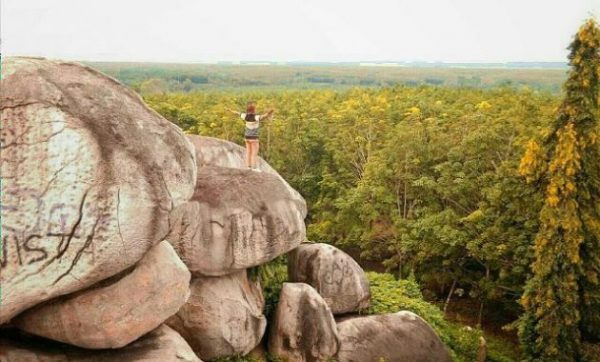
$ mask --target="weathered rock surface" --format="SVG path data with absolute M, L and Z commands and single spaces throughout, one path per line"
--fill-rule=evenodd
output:
M 191 295 L 187 303 L 180 309 L 178 313 L 166 322 L 183 336 L 200 358 L 210 360 L 222 357 L 246 354 L 259 344 L 266 327 L 266 320 L 263 315 L 264 301 L 260 285 L 247 279 L 246 271 L 242 271 L 219 277 L 201 277 L 193 278 L 190 286 L 191 290 Z
M 202 167 L 198 172 L 196 191 L 189 202 L 175 209 L 171 215 L 171 233 L 166 237 L 193 274 L 200 275 L 216 276 L 262 264 L 295 248 L 305 239 L 305 229 L 306 203 L 296 199 L 278 177 L 271 174 L 223 167 Z
M 151 249 L 131 271 L 104 281 L 89 289 L 50 301 L 25 312 L 14 319 L 15 325 L 24 331 L 58 341 L 86 348 L 118 348 L 126 345 L 155 328 L 177 312 L 186 301 L 189 295 L 190 273 L 168 242 L 163 241 Z
M 305 243 L 293 250 L 288 256 L 288 273 L 290 281 L 306 283 L 314 287 L 327 303 L 334 314 L 341 314 L 360 310 L 368 307 L 370 298 L 369 284 L 364 272 L 357 262 L 344 252 L 331 245 L 320 243 Z
M 62 362 L 66 361 L 73 362 L 110 362 L 133 361 L 158 362 L 202 362 L 195 354 L 183 338 L 169 327 L 162 325 L 134 342 L 120 349 L 96 350 L 89 350 L 75 347 L 52 341 L 12 333 L 8 336 L 4 335 L 0 336 L 0 362 Z
M 272 354 L 291 361 L 325 361 L 335 355 L 338 349 L 339 341 L 335 321 L 330 309 L 316 290 L 307 284 L 301 283 L 284 283 L 280 295 L 279 302 L 269 329 L 268 351 Z
M 198 168 L 209 166 L 227 167 L 247 170 L 245 162 L 245 148 L 232 142 L 216 138 L 196 135 L 186 135 L 195 148 L 197 164 Z M 275 175 L 284 183 L 294 198 L 303 203 L 304 201 L 300 194 L 295 190 L 263 159 L 259 156 L 258 161 L 258 167 L 264 172 Z
M 341 344 L 336 359 L 340 362 L 377 362 L 383 359 L 390 362 L 450 362 L 451 359 L 445 347 L 431 327 L 422 319 L 415 314 L 407 311 L 391 314 L 353 317 L 345 318 L 339 322 L 337 326 Z
M 3 62 L 0 98 L 0 116 L 2 120 L 0 164 L 2 171 L 2 247 L 0 282 L 2 289 L 2 306 L 0 310 L 0 325 L 20 312 L 45 300 L 82 289 L 124 270 L 137 262 L 148 249 L 164 238 L 168 231 L 168 215 L 171 209 L 185 202 L 193 194 L 196 177 L 195 151 L 180 129 L 148 108 L 138 95 L 114 80 L 90 68 L 75 63 L 29 58 L 4 58 Z

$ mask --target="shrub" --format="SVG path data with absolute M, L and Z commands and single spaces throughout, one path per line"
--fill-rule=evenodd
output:
M 442 311 L 436 306 L 424 300 L 417 282 L 409 279 L 397 280 L 393 275 L 386 273 L 367 272 L 367 276 L 370 282 L 371 296 L 371 305 L 364 313 L 369 314 L 394 313 L 403 310 L 410 311 L 418 315 L 428 322 L 448 348 L 454 361 L 463 361 L 467 362 L 476 361 L 480 338 L 483 334 L 481 330 L 459 325 L 445 320 Z M 502 362 L 507 361 L 513 361 L 517 358 L 511 355 L 511 350 L 501 343 L 486 337 L 488 341 L 488 361 Z

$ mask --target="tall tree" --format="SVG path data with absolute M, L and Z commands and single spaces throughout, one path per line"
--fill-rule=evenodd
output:
M 533 275 L 527 283 L 521 302 L 525 310 L 520 327 L 520 336 L 527 359 L 538 361 L 572 361 L 578 359 L 581 333 L 599 333 L 600 297 L 600 155 L 598 137 L 598 98 L 600 67 L 600 30 L 596 22 L 590 19 L 581 26 L 569 48 L 570 72 L 564 87 L 565 95 L 552 129 L 541 146 L 532 140 L 521 161 L 519 172 L 530 182 L 534 182 L 545 194 L 544 204 L 539 215 L 540 226 L 534 242 L 535 261 L 532 266 Z

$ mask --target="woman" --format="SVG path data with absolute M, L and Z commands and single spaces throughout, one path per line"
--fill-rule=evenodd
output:
M 274 110 L 272 109 L 263 115 L 256 114 L 256 106 L 255 102 L 251 101 L 247 103 L 246 112 L 239 112 L 231 109 L 227 109 L 233 113 L 240 116 L 245 122 L 245 134 L 244 132 L 246 149 L 246 165 L 249 169 L 260 172 L 260 170 L 257 165 L 257 161 L 259 148 L 259 125 L 260 121 L 266 121 L 272 117 Z

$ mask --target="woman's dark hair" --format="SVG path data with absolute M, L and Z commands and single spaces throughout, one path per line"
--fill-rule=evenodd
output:
M 246 113 L 254 114 L 256 110 L 256 103 L 253 101 L 249 101 L 247 104 L 246 109 Z

